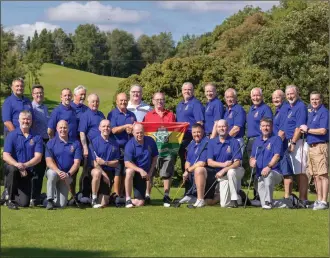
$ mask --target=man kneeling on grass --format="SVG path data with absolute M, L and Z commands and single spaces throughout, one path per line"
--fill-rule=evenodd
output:
M 260 198 L 261 205 L 263 209 L 271 209 L 273 204 L 273 196 L 274 186 L 282 181 L 283 177 L 279 172 L 279 161 L 282 154 L 282 141 L 280 137 L 273 135 L 273 123 L 271 119 L 267 118 L 262 118 L 260 122 L 260 128 L 262 135 L 256 138 L 253 144 L 250 161 L 250 165 L 252 168 L 256 168 L 256 176 L 258 183 L 258 191 Z
M 157 161 L 158 156 L 158 152 L 157 147 L 155 142 L 152 138 L 148 136 L 144 136 L 144 130 L 143 125 L 139 124 L 134 124 L 133 129 L 133 134 L 134 138 L 130 139 L 127 143 L 125 147 L 125 151 L 124 158 L 126 170 L 125 186 L 126 196 L 126 208 L 131 208 L 135 206 L 144 206 L 146 187 L 146 180 L 149 180 L 150 177 L 155 168 Z M 134 186 L 134 199 L 131 199 L 131 191 Z
M 68 133 L 69 129 L 68 124 L 65 120 L 60 120 L 57 125 L 57 135 L 46 144 L 46 162 L 48 169 L 46 173 L 47 177 L 47 204 L 46 209 L 51 210 L 55 207 L 65 207 L 67 204 L 69 186 L 72 180 L 72 176 L 78 171 L 82 155 L 82 150 L 79 141 L 75 140 L 73 141 L 69 140 Z
M 119 147 L 117 143 L 109 138 L 111 131 L 110 125 L 110 121 L 105 119 L 100 122 L 99 127 L 101 134 L 97 136 L 91 141 L 90 146 L 90 152 L 92 156 L 93 162 L 93 168 L 91 172 L 92 180 L 92 207 L 97 208 L 106 206 L 109 202 L 109 197 L 110 193 L 111 185 L 114 179 L 115 167 L 117 167 L 120 156 Z M 99 198 L 97 198 L 99 193 Z

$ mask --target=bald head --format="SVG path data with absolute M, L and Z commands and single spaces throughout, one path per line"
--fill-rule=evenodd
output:
M 221 138 L 226 138 L 228 134 L 228 124 L 226 120 L 222 119 L 221 119 L 216 122 L 216 130 L 218 134 L 220 137 Z
M 57 125 L 56 129 L 59 136 L 63 139 L 67 140 L 68 138 L 68 123 L 64 120 L 60 120 L 57 124 Z
M 142 124 L 136 123 L 133 126 L 133 135 L 135 138 L 137 142 L 142 143 L 143 143 L 144 137 L 144 128 Z

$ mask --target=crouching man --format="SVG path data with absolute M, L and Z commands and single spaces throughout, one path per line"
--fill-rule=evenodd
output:
M 133 129 L 133 134 L 134 138 L 130 139 L 127 143 L 125 147 L 125 151 L 124 158 L 126 170 L 125 186 L 126 196 L 126 208 L 131 208 L 135 206 L 144 206 L 146 187 L 146 182 L 150 177 L 155 168 L 157 161 L 158 156 L 158 152 L 157 147 L 155 142 L 152 138 L 148 136 L 144 136 L 144 130 L 143 125 L 139 124 L 134 124 Z M 134 199 L 131 199 L 131 193 L 133 187 L 134 189 Z
M 8 201 L 6 198 L 5 200 L 9 209 L 18 209 L 18 206 L 25 207 L 29 206 L 31 194 L 31 181 L 34 168 L 41 160 L 43 151 L 42 140 L 41 136 L 33 134 L 30 129 L 32 124 L 32 116 L 30 111 L 22 111 L 19 115 L 19 125 L 20 127 L 12 131 L 7 135 L 4 147 L 3 158 L 4 162 L 4 172 L 6 176 L 6 184 L 5 186 L 8 191 Z
M 238 201 L 239 197 L 238 192 L 240 189 L 240 183 L 245 171 L 243 167 L 241 167 L 242 155 L 240 145 L 236 139 L 229 136 L 228 131 L 228 124 L 226 120 L 222 119 L 217 121 L 216 126 L 218 137 L 209 140 L 207 156 L 208 167 L 207 168 L 207 178 L 206 189 L 209 189 L 213 185 L 215 189 L 214 181 L 216 176 L 219 182 L 220 202 L 221 207 L 236 208 L 238 207 Z M 214 191 L 212 188 L 209 192 L 214 195 Z
M 262 118 L 260 122 L 260 128 L 262 135 L 256 138 L 253 144 L 250 161 L 250 166 L 256 170 L 256 176 L 258 183 L 258 191 L 260 198 L 261 205 L 263 209 L 271 209 L 273 206 L 273 198 L 274 186 L 282 181 L 283 178 L 279 171 L 280 168 L 279 161 L 282 154 L 282 141 L 280 137 L 273 135 L 273 124 L 271 119 L 267 118 Z
M 81 159 L 82 159 L 82 150 L 79 141 L 75 140 L 73 141 L 69 140 L 68 133 L 69 132 L 68 123 L 64 120 L 60 120 L 56 126 L 57 134 L 54 138 L 47 143 L 46 148 L 46 162 L 48 169 L 46 173 L 47 177 L 47 204 L 46 209 L 51 210 L 55 207 L 65 207 L 67 204 L 69 186 L 72 181 L 72 176 L 78 171 Z
M 106 206 L 109 202 L 109 200 L 111 185 L 113 181 L 115 172 L 115 168 L 117 167 L 120 156 L 119 147 L 117 143 L 109 138 L 111 131 L 110 124 L 109 120 L 104 119 L 100 122 L 99 127 L 99 131 L 102 133 L 91 140 L 90 146 L 93 163 L 93 168 L 91 172 L 92 180 L 92 207 L 97 208 Z

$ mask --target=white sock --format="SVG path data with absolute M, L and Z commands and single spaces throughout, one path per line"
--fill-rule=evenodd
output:
M 150 197 L 150 194 L 146 193 L 145 196 L 146 197 Z
M 131 200 L 131 197 L 126 197 L 126 201 Z
M 169 193 L 165 192 L 164 195 L 165 196 L 169 196 Z
M 97 194 L 94 194 L 93 192 L 92 197 L 93 201 L 95 199 L 97 199 Z
M 320 202 L 326 205 L 328 203 L 324 201 L 322 201 Z

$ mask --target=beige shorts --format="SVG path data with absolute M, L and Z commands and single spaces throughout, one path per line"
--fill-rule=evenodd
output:
M 328 173 L 328 143 L 320 143 L 316 144 L 313 144 L 309 146 L 308 160 L 308 170 L 311 176 L 312 175 L 323 175 Z

